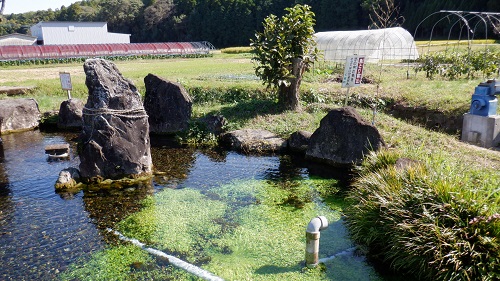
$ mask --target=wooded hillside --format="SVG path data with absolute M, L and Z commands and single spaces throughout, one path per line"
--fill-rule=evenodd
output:
M 371 3 L 384 0 L 274 0 L 85 0 L 54 10 L 5 15 L 0 24 L 0 35 L 12 33 L 28 33 L 30 26 L 40 21 L 108 21 L 109 32 L 130 33 L 132 42 L 198 41 L 209 41 L 218 48 L 233 46 L 246 46 L 253 37 L 256 30 L 262 30 L 262 20 L 271 13 L 280 16 L 284 13 L 284 8 L 292 6 L 299 2 L 310 5 L 316 16 L 316 31 L 367 29 L 372 23 L 369 16 Z M 481 11 L 500 12 L 500 1 L 496 0 L 394 0 L 395 8 L 399 7 L 399 14 L 402 18 L 402 26 L 413 34 L 418 24 L 426 17 L 434 12 L 441 10 Z M 428 20 L 420 25 L 417 36 L 428 39 L 428 32 L 437 21 Z M 437 36 L 447 36 L 443 21 L 434 31 Z M 487 37 L 494 38 L 490 30 Z M 445 20 L 447 24 L 457 19 Z M 478 32 L 485 32 L 483 26 Z

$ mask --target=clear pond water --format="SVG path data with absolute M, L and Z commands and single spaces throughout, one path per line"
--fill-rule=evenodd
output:
M 236 181 L 254 179 L 258 180 L 281 181 L 293 178 L 309 178 L 309 170 L 296 164 L 289 156 L 247 156 L 232 152 L 224 152 L 204 151 L 175 147 L 159 142 L 153 143 L 152 156 L 155 168 L 163 173 L 154 177 L 151 186 L 132 188 L 120 191 L 106 192 L 79 191 L 75 193 L 55 193 L 54 185 L 61 170 L 68 167 L 78 167 L 79 161 L 76 151 L 75 134 L 48 133 L 36 131 L 2 135 L 3 143 L 0 148 L 0 280 L 48 280 L 61 279 L 61 275 L 74 263 L 87 258 L 111 245 L 120 244 L 115 237 L 106 231 L 107 228 L 115 228 L 120 221 L 141 210 L 143 199 L 167 189 L 172 190 L 194 189 L 204 191 Z M 336 245 L 327 248 L 327 254 L 335 254 L 352 246 L 341 221 L 331 222 L 331 227 L 322 232 L 322 243 Z M 342 266 L 349 267 L 346 272 L 354 271 L 335 280 L 381 280 L 361 257 L 352 257 L 342 262 Z M 45 145 L 69 142 L 71 146 L 71 156 L 69 160 L 59 161 L 50 161 L 44 151 Z M 258 269 L 266 274 L 284 269 L 270 265 Z M 297 250 L 302 254 L 305 248 L 305 244 L 303 248 Z M 303 226 L 304 232 L 308 220 Z

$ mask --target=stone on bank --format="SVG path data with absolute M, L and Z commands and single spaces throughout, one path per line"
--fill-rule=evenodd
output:
M 144 107 L 149 116 L 150 133 L 155 134 L 174 134 L 188 129 L 192 111 L 192 100 L 183 86 L 178 83 L 168 81 L 153 74 L 148 74 L 144 79 L 146 91 L 144 99 Z
M 14 132 L 31 130 L 39 126 L 39 122 L 41 117 L 41 114 L 39 110 L 38 104 L 35 99 L 23 98 L 18 99 L 2 99 L 0 102 L 0 119 L 4 120 L 0 124 L 0 131 L 4 134 Z
M 69 99 L 61 103 L 60 108 L 58 115 L 58 119 L 57 124 L 58 129 L 67 130 L 81 130 L 82 126 L 82 111 L 84 106 L 82 101 L 78 99 Z
M 320 127 L 311 135 L 305 158 L 338 167 L 346 167 L 361 164 L 365 156 L 371 151 L 376 151 L 385 146 L 385 144 L 378 130 L 372 125 L 363 120 L 361 116 L 351 107 L 345 107 L 332 110 L 320 121 Z

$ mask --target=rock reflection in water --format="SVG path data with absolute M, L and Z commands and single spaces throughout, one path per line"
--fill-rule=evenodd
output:
M 162 147 L 152 147 L 151 149 L 154 173 L 154 181 L 156 186 L 161 186 L 169 188 L 177 188 L 179 183 L 183 180 L 186 179 L 196 159 L 195 154 L 195 150 L 191 148 L 186 148 L 174 147 L 170 148 Z
M 116 224 L 129 215 L 140 210 L 141 208 L 141 201 L 153 193 L 153 189 L 152 184 L 135 187 L 130 187 L 123 190 L 108 190 L 96 192 L 84 191 L 83 201 L 85 208 L 89 215 L 89 217 L 99 230 L 100 234 L 106 242 L 115 244 L 117 241 L 117 237 L 105 229 L 109 228 L 114 229 Z
M 0 240 L 2 236 L 8 234 L 8 228 L 6 227 L 13 218 L 13 213 L 14 207 L 12 202 L 9 197 L 10 193 L 9 184 L 8 178 L 4 168 L 4 150 L 2 141 L 0 141 Z
M 0 142 L 0 198 L 5 196 L 9 195 L 10 192 L 8 188 L 8 184 L 9 184 L 7 175 L 5 172 L 4 164 L 3 164 L 5 156 L 4 155 L 4 151 L 3 144 L 4 143 Z

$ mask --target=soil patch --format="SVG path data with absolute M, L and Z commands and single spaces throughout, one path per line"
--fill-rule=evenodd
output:
M 55 67 L 43 67 L 24 69 L 0 69 L 0 83 L 15 82 L 19 82 L 29 80 L 59 79 L 59 72 L 69 72 L 72 76 L 77 75 L 84 76 L 83 68 L 79 64 L 74 66 L 62 67 L 63 66 Z
M 466 111 L 459 109 L 451 113 L 447 113 L 436 110 L 431 110 L 422 106 L 408 106 L 405 102 L 395 102 L 390 108 L 386 109 L 395 117 L 407 121 L 420 124 L 429 129 L 441 131 L 452 134 L 462 131 L 463 115 Z

